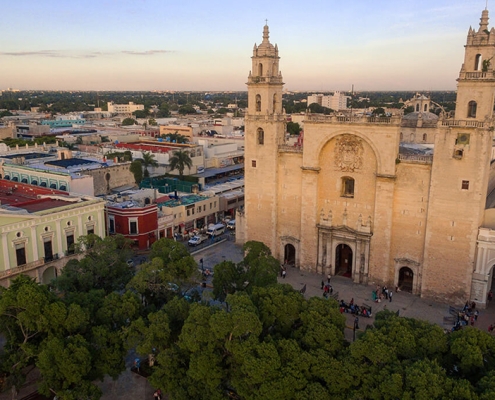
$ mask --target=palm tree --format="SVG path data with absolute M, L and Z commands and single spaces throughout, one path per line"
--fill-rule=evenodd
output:
M 144 168 L 144 177 L 149 177 L 149 173 L 148 168 L 150 166 L 154 167 L 158 166 L 158 162 L 154 159 L 155 155 L 150 152 L 143 152 L 143 155 L 142 160 L 143 158 L 142 164 Z
M 191 168 L 193 164 L 192 160 L 190 157 L 188 152 L 181 150 L 177 150 L 179 151 L 174 151 L 173 156 L 169 159 L 171 171 L 176 169 L 179 173 L 180 178 L 182 179 L 183 174 L 184 170 L 186 167 Z

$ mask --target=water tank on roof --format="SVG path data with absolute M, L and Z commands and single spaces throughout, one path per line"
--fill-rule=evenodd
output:
M 158 142 L 163 142 L 163 138 L 158 138 Z

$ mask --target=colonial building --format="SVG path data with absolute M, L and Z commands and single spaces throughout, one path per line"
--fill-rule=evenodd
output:
M 457 106 L 453 119 L 442 113 L 438 119 L 430 115 L 425 100 L 419 98 L 417 110 L 411 116 L 370 117 L 306 115 L 304 122 L 304 145 L 295 147 L 286 144 L 286 117 L 282 109 L 283 80 L 279 68 L 279 49 L 270 43 L 268 26 L 264 27 L 262 43 L 253 50 L 251 71 L 248 78 L 248 108 L 245 124 L 245 199 L 244 230 L 245 240 L 262 240 L 279 259 L 302 269 L 345 276 L 357 283 L 395 286 L 421 296 L 457 303 L 473 300 L 484 306 L 492 281 L 495 252 L 495 216 L 485 210 L 488 196 L 495 186 L 495 175 L 491 179 L 495 74 L 491 60 L 495 57 L 495 29 L 488 29 L 488 11 L 484 10 L 478 30 L 469 29 L 464 59 L 458 79 Z M 401 145 L 401 141 L 430 144 L 428 152 L 411 152 Z
M 43 283 L 47 283 L 56 276 L 70 258 L 79 257 L 74 251 L 74 245 L 79 237 L 92 233 L 101 237 L 105 237 L 104 222 L 104 200 L 82 195 L 72 195 L 63 191 L 0 179 L 0 285 L 8 287 L 12 279 L 21 274 L 26 274 Z

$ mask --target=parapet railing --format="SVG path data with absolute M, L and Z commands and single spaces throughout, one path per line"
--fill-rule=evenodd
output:
M 412 155 L 400 154 L 399 153 L 398 158 L 402 163 L 402 161 L 406 162 L 417 163 L 428 164 L 432 164 L 433 159 L 433 155 Z
M 477 72 L 461 72 L 459 76 L 459 79 L 468 79 L 466 80 L 474 79 L 478 79 L 476 80 L 483 79 L 495 79 L 495 71 L 488 71 L 484 72 L 480 71 L 475 71 Z
M 279 152 L 298 153 L 303 153 L 303 148 L 302 146 L 284 145 L 280 145 L 278 146 L 278 150 Z
M 326 122 L 350 124 L 354 123 L 367 124 L 383 124 L 387 125 L 396 124 L 400 123 L 400 117 L 392 116 L 394 117 L 382 117 L 374 116 L 370 117 L 360 116 L 347 116 L 325 115 L 320 115 L 310 114 L 306 116 L 306 121 L 315 122 Z
M 44 264 L 44 260 L 43 259 L 39 259 L 39 260 L 19 266 L 5 270 L 6 271 L 0 271 L 0 279 L 4 278 L 5 277 L 13 275 L 17 275 L 17 274 L 35 269 L 43 265 Z
M 466 127 L 483 128 L 484 126 L 484 122 L 473 120 L 441 120 L 442 126 L 451 126 Z

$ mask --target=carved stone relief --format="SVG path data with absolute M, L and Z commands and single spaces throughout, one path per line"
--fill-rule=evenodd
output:
M 353 172 L 361 168 L 363 163 L 363 154 L 364 150 L 362 140 L 352 135 L 344 135 L 336 140 L 335 153 L 335 166 L 343 172 Z

